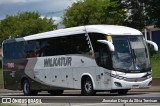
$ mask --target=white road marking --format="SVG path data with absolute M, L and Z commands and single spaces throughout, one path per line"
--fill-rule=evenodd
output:
M 110 104 L 108 103 L 91 103 L 89 104 L 88 102 L 87 104 L 83 104 L 75 105 L 72 104 L 71 106 L 96 106 Z

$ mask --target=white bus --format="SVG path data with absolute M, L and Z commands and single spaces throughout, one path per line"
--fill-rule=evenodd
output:
M 145 40 L 141 32 L 135 29 L 127 27 L 122 26 L 110 25 L 87 25 L 89 26 L 84 26 L 69 28 L 47 32 L 28 36 L 22 38 L 10 39 L 3 41 L 3 64 L 4 86 L 5 89 L 16 90 L 23 90 L 24 95 L 35 95 L 41 91 L 47 91 L 53 95 L 58 95 L 62 94 L 64 90 L 81 90 L 83 95 L 94 95 L 98 91 L 105 91 L 116 92 L 120 94 L 126 94 L 130 89 L 135 88 L 146 88 L 150 87 L 152 82 L 150 58 L 148 48 L 146 43 L 149 43 L 153 45 L 155 50 L 157 51 L 158 47 L 155 43 L 151 41 Z

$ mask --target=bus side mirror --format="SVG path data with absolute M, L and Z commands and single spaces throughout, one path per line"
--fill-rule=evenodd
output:
M 114 46 L 111 42 L 104 40 L 98 40 L 96 41 L 107 45 L 108 45 L 109 48 L 111 52 L 114 52 L 115 50 Z
M 155 51 L 158 51 L 158 46 L 155 42 L 148 40 L 146 40 L 147 43 L 153 45 Z

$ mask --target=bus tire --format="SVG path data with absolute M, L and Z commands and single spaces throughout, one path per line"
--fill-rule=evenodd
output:
M 83 83 L 82 86 L 82 93 L 81 91 L 82 95 L 88 96 L 92 96 L 96 94 L 96 93 L 93 88 L 93 84 L 90 78 L 86 78 Z
M 121 89 L 123 90 L 118 90 L 118 94 L 121 95 L 126 95 L 128 91 L 128 89 Z
M 48 93 L 50 93 L 52 95 L 57 96 L 63 94 L 64 90 L 51 90 L 53 91 L 48 91 Z
M 30 85 L 28 80 L 26 78 L 23 82 L 23 92 L 25 96 L 36 95 L 38 94 L 38 91 L 33 91 L 30 89 Z

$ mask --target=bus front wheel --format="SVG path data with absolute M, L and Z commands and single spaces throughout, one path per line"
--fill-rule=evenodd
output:
M 30 89 L 30 85 L 28 80 L 25 79 L 23 82 L 23 91 L 24 95 L 28 96 L 31 95 L 37 95 L 38 93 L 38 91 L 34 91 Z
M 90 78 L 86 78 L 88 79 L 85 79 L 82 85 L 82 95 L 89 96 L 95 95 L 96 92 L 95 92 L 93 88 L 93 84 Z

